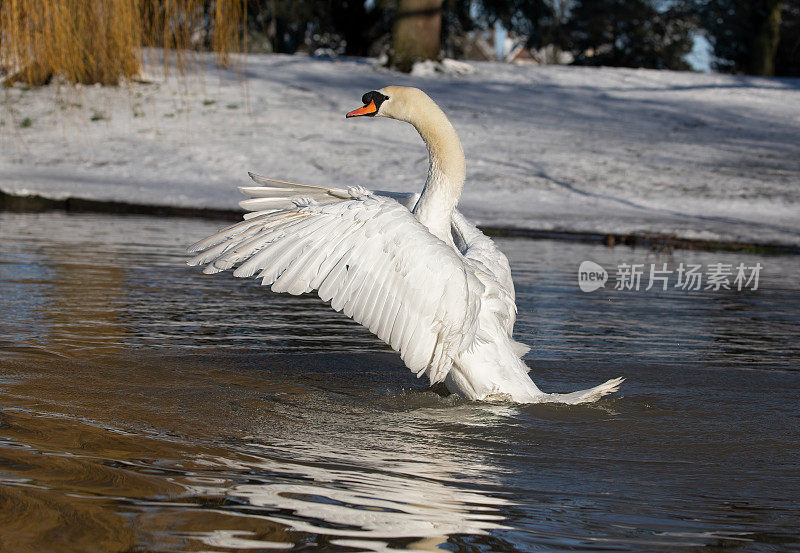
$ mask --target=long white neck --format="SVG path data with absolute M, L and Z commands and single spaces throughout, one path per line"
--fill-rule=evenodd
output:
M 431 99 L 429 104 L 427 101 L 409 122 L 415 127 L 426 144 L 429 152 L 429 168 L 426 183 L 419 200 L 413 210 L 415 217 L 429 229 L 432 234 L 451 245 L 453 241 L 451 232 L 452 214 L 461 196 L 466 172 L 465 159 L 461 143 L 454 128 L 440 108 Z

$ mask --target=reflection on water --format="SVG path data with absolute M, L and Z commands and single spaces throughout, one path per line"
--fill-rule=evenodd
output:
M 800 438 L 797 421 L 798 371 L 796 257 L 745 257 L 746 263 L 762 262 L 762 288 L 755 292 L 579 292 L 575 278 L 576 265 L 588 258 L 610 268 L 623 261 L 650 262 L 651 252 L 542 241 L 501 240 L 514 268 L 520 307 L 519 338 L 535 347 L 528 359 L 542 388 L 562 391 L 623 374 L 629 378 L 622 395 L 588 407 L 475 404 L 429 392 L 377 340 L 312 297 L 273 296 L 251 282 L 203 275 L 184 267 L 183 247 L 216 226 L 205 221 L 0 213 L 0 551 L 247 551 L 264 550 L 389 551 L 505 551 L 566 550 L 692 551 L 700 547 L 760 552 L 800 547 L 796 501 L 800 494 L 797 455 Z M 737 263 L 741 254 L 677 252 L 658 262 Z
M 196 541 L 223 548 L 286 548 L 320 539 L 320 543 L 380 552 L 401 542 L 409 550 L 430 550 L 456 536 L 485 537 L 490 530 L 504 529 L 502 509 L 513 503 L 503 496 L 499 474 L 475 451 L 453 449 L 447 433 L 425 431 L 461 420 L 483 426 L 509 418 L 513 408 L 503 405 L 474 406 L 428 392 L 384 393 L 372 403 L 368 394 L 348 398 L 335 389 L 362 371 L 348 356 L 328 359 L 332 388 L 290 386 L 306 369 L 281 368 L 279 359 L 254 355 L 214 358 L 214 368 L 203 367 L 205 357 L 140 357 L 131 360 L 140 368 L 121 383 L 114 383 L 127 368 L 116 355 L 90 363 L 45 356 L 9 361 L 3 367 L 16 377 L 3 388 L 0 503 L 15 504 L 24 512 L 43 510 L 57 520 L 75 518 L 90 537 L 102 527 L 113 528 L 116 542 L 107 550 L 123 550 L 139 542 L 156 549 L 165 543 L 181 549 Z M 19 511 L 0 514 L 0 522 L 15 522 L 20 533 L 71 530 L 70 523 L 56 522 L 47 529 L 36 519 L 18 519 Z M 386 365 L 387 356 L 367 356 L 360 363 Z M 262 372 L 264 366 L 279 368 L 277 379 Z M 38 495 L 59 501 L 38 502 Z M 36 370 L 26 367 L 35 358 Z
M 304 448 L 292 442 L 275 448 L 264 448 L 266 457 L 250 462 L 231 463 L 225 459 L 208 460 L 210 466 L 223 465 L 237 470 L 270 474 L 274 479 L 269 482 L 229 484 L 224 481 L 199 479 L 188 487 L 190 492 L 203 496 L 235 498 L 247 505 L 246 512 L 258 509 L 270 512 L 265 518 L 296 531 L 329 536 L 333 544 L 352 545 L 378 551 L 388 546 L 384 539 L 406 539 L 423 542 L 429 546 L 444 544 L 450 534 L 484 534 L 489 529 L 504 528 L 499 523 L 504 519 L 496 507 L 509 504 L 502 499 L 461 488 L 451 478 L 459 470 L 453 459 L 430 457 L 426 451 L 406 452 L 405 458 L 397 459 L 354 448 L 327 451 L 327 458 L 315 454 L 305 459 L 275 460 L 274 456 L 285 455 L 287 444 L 296 454 Z

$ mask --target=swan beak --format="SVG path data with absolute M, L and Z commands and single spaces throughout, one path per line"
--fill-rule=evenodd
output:
M 374 101 L 370 101 L 370 103 L 363 106 L 355 110 L 351 111 L 346 114 L 346 118 L 362 116 L 373 116 L 377 113 L 378 109 L 376 106 Z

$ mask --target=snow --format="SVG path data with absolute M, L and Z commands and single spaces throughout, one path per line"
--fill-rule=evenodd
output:
M 626 69 L 512 65 L 489 62 L 470 63 L 475 72 L 419 69 L 417 75 L 402 75 L 376 67 L 373 59 L 336 60 L 284 55 L 249 55 L 243 63 L 224 70 L 211 67 L 183 78 L 165 78 L 156 52 L 149 52 L 154 59 L 143 77 L 151 83 L 132 83 L 118 87 L 52 85 L 31 91 L 18 86 L 0 92 L 0 189 L 11 194 L 36 194 L 55 198 L 74 197 L 187 207 L 234 208 L 241 198 L 235 187 L 248 183 L 247 171 L 312 184 L 406 191 L 421 190 L 428 160 L 421 140 L 411 126 L 387 119 L 344 119 L 345 112 L 359 106 L 362 93 L 389 84 L 414 85 L 426 90 L 444 109 L 461 135 L 468 161 L 468 179 L 460 209 L 479 223 L 496 227 L 603 233 L 651 233 L 717 240 L 800 245 L 800 80 Z
M 428 60 L 414 63 L 410 74 L 415 77 L 433 77 L 436 73 L 440 73 L 451 76 L 460 76 L 475 73 L 475 68 L 470 64 L 456 60 L 446 58 L 440 61 Z

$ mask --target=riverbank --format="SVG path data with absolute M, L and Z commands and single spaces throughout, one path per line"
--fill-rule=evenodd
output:
M 211 68 L 179 78 L 165 78 L 157 54 L 141 80 L 119 87 L 71 87 L 52 85 L 40 89 L 8 88 L 0 94 L 0 189 L 10 197 L 32 196 L 73 205 L 92 203 L 151 207 L 149 213 L 168 211 L 234 216 L 240 197 L 235 187 L 247 184 L 247 170 L 310 184 L 406 191 L 421 189 L 427 161 L 423 144 L 411 127 L 387 120 L 345 120 L 343 114 L 357 105 L 363 92 L 389 83 L 420 86 L 441 104 L 461 135 L 468 161 L 468 177 L 460 209 L 484 228 L 530 235 L 612 237 L 641 244 L 644 239 L 680 244 L 708 244 L 714 247 L 800 247 L 800 194 L 796 191 L 800 176 L 800 80 L 610 68 L 536 67 L 476 62 L 474 74 L 402 75 L 375 68 L 372 59 L 333 60 L 281 55 L 254 55 L 228 69 Z

